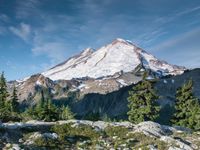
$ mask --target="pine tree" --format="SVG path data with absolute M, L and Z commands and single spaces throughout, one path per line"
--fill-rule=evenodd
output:
M 128 102 L 129 102 L 128 107 L 129 107 L 128 116 L 129 121 L 133 122 L 134 123 L 139 123 L 145 121 L 150 121 L 148 120 L 154 121 L 158 118 L 159 114 L 160 108 L 157 103 L 157 100 L 159 97 L 153 88 L 151 81 L 145 80 L 139 83 L 135 86 L 133 88 L 129 93 Z
M 64 120 L 74 119 L 74 116 L 76 116 L 72 113 L 70 108 L 68 107 L 70 106 L 62 106 L 60 110 L 62 110 L 60 112 L 59 119 Z
M 7 91 L 7 89 L 6 80 L 4 76 L 4 72 L 3 71 L 0 77 L 0 108 L 4 108 L 6 102 L 9 95 Z
M 4 122 L 9 120 L 10 114 L 10 112 L 8 106 L 8 102 L 7 100 L 9 95 L 7 91 L 6 79 L 5 79 L 3 71 L 2 74 L 0 76 L 0 120 Z
M 45 103 L 44 93 L 42 89 L 40 92 L 39 98 L 40 96 L 40 99 L 38 101 L 36 106 L 39 107 L 43 108 Z
M 33 119 L 48 121 L 54 121 L 59 119 L 59 115 L 57 107 L 53 104 L 52 105 L 51 97 L 49 96 L 50 94 L 48 93 L 48 96 L 45 96 L 49 98 L 45 98 L 43 90 L 41 92 L 41 98 L 37 105 L 35 107 L 31 108 L 27 111 L 28 114 L 33 117 Z
M 193 94 L 192 89 L 193 91 L 193 82 L 194 81 L 190 80 L 181 87 L 177 89 L 176 95 L 175 108 L 175 112 L 171 120 L 171 122 L 175 125 L 177 125 L 187 127 L 193 129 L 199 129 L 200 127 L 199 118 L 200 120 L 200 106 L 198 98 L 196 98 Z
M 34 112 L 32 113 L 36 118 L 34 119 L 43 120 L 46 113 L 45 112 L 45 103 L 46 103 L 43 90 L 41 90 L 41 98 L 35 107 L 33 107 L 32 111 Z
M 41 90 L 41 94 L 40 107 L 44 107 L 45 101 L 44 92 L 45 91 Z
M 9 94 L 7 90 L 6 79 L 4 76 L 4 73 L 2 73 L 0 77 L 0 117 L 1 121 L 5 122 L 13 120 L 11 121 L 17 121 L 21 120 L 20 116 L 17 116 L 19 115 L 15 113 L 12 111 L 17 110 L 17 105 L 17 101 L 16 88 L 15 91 L 13 92 L 14 96 L 11 97 L 11 100 L 9 100 Z
M 194 107 L 193 116 L 192 114 L 193 118 L 194 119 L 192 119 L 192 116 L 190 120 L 194 120 L 195 120 L 195 125 L 191 128 L 196 130 L 199 131 L 200 131 L 200 104 L 198 103 L 199 104 Z
M 52 102 L 50 98 L 49 98 L 46 105 L 46 108 L 45 121 L 55 121 L 59 119 L 59 113 L 57 108 Z
M 17 90 L 14 84 L 13 91 L 10 102 L 11 112 L 19 112 L 18 109 L 19 105 L 18 101 Z

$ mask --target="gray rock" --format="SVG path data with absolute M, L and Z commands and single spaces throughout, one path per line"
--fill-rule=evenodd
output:
M 148 146 L 149 150 L 158 150 L 154 145 L 150 145 Z
M 31 145 L 35 143 L 33 142 L 39 138 L 45 138 L 54 140 L 58 138 L 58 135 L 55 133 L 44 133 L 42 134 L 38 132 L 33 133 L 30 137 L 29 135 L 29 138 L 23 143 L 26 145 Z
M 174 126 L 174 128 L 180 132 L 192 133 L 192 130 L 191 129 L 179 126 Z
M 169 126 L 161 125 L 157 123 L 149 121 L 140 123 L 136 125 L 133 124 L 129 122 L 112 122 L 96 121 L 96 122 L 84 120 L 72 120 L 53 122 L 45 122 L 33 120 L 25 123 L 2 123 L 0 128 L 7 132 L 2 135 L 1 139 L 3 139 L 8 143 L 15 143 L 10 141 L 12 137 L 7 133 L 13 133 L 13 132 L 17 134 L 19 131 L 19 135 L 21 135 L 23 131 L 28 131 L 32 129 L 39 131 L 34 133 L 30 136 L 28 138 L 25 142 L 21 140 L 18 140 L 23 137 L 21 137 L 15 140 L 26 145 L 30 145 L 34 144 L 34 141 L 39 138 L 52 139 L 54 140 L 58 138 L 58 135 L 55 133 L 50 133 L 49 130 L 53 125 L 60 124 L 60 125 L 65 124 L 72 124 L 72 126 L 76 126 L 78 129 L 78 126 L 82 125 L 82 124 L 90 126 L 96 131 L 100 131 L 105 129 L 106 127 L 111 126 L 121 126 L 129 129 L 130 133 L 132 132 L 136 132 L 143 133 L 148 136 L 156 138 L 169 144 L 169 145 L 174 144 L 184 150 L 189 150 L 198 149 L 196 145 L 194 145 L 189 141 L 185 141 L 180 138 L 180 139 L 172 137 L 173 133 L 179 132 L 188 133 L 188 130 L 184 128 L 171 127 Z M 112 147 L 112 145 L 107 139 L 101 138 L 99 141 L 99 148 L 97 145 L 97 149 L 102 149 L 106 147 Z M 127 142 L 133 141 L 135 140 L 130 138 Z M 170 150 L 175 149 L 177 147 L 171 147 Z M 124 148 L 126 148 L 126 146 L 122 145 L 120 145 Z M 41 131 L 46 133 L 40 133 Z M 118 138 L 116 137 L 112 137 L 116 139 Z M 73 140 L 74 140 L 72 136 L 71 138 Z M 18 137 L 17 135 L 15 138 Z M 152 145 L 151 148 L 153 149 Z
M 173 133 L 173 131 L 174 131 L 176 130 L 171 127 L 165 126 L 163 126 L 157 123 L 149 121 L 145 122 L 140 123 L 134 127 L 134 131 L 137 132 L 142 132 L 146 135 L 148 136 L 159 137 L 166 135 L 169 135 Z
M 42 137 L 54 140 L 57 139 L 58 139 L 58 135 L 55 133 L 46 133 L 42 134 Z
M 12 150 L 22 150 L 18 144 L 12 144 Z
M 99 121 L 97 121 L 93 123 L 93 126 L 100 128 L 102 130 L 109 126 L 110 124 L 107 122 Z
M 170 146 L 168 150 L 184 150 L 184 149 L 176 147 L 174 147 Z
M 180 147 L 181 149 L 182 150 L 193 150 L 194 148 L 187 144 L 181 141 L 180 141 L 168 136 L 162 136 L 160 139 L 160 140 L 170 144 L 173 143 L 174 143 Z M 172 147 L 171 148 L 172 150 Z

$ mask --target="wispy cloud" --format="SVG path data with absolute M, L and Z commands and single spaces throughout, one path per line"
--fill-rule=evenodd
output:
M 9 27 L 10 31 L 15 34 L 15 35 L 19 37 L 25 41 L 28 41 L 29 37 L 31 33 L 31 29 L 30 25 L 26 24 L 22 22 L 23 23 L 20 23 L 19 27 L 12 27 L 14 26 Z
M 53 42 L 49 43 L 45 43 L 41 45 L 36 45 L 32 50 L 33 54 L 37 56 L 40 55 L 44 55 L 50 58 L 51 59 L 51 63 L 53 64 L 63 61 L 65 57 L 65 53 L 67 53 L 67 45 L 62 43 L 56 42 Z
M 39 9 L 37 9 L 40 4 L 40 1 L 38 0 L 28 0 L 24 1 L 17 1 L 16 13 L 16 17 L 19 18 L 26 18 L 34 15 L 38 15 L 40 14 L 39 11 L 38 13 Z
M 5 14 L 0 14 L 0 21 L 5 22 L 9 22 L 10 20 L 10 18 Z
M 191 21 L 189 17 L 184 18 L 183 16 L 187 14 L 194 16 L 193 14 L 200 10 L 200 6 L 192 7 L 188 5 L 174 9 L 174 7 L 177 2 L 165 2 L 157 0 L 153 2 L 148 2 L 145 0 L 137 1 L 125 0 L 122 2 L 119 0 L 87 0 L 75 1 L 71 0 L 49 1 L 49 5 L 46 1 L 32 0 L 28 0 L 24 1 L 16 1 L 15 12 L 15 16 L 16 22 L 10 25 L 9 30 L 16 35 L 28 43 L 30 54 L 33 59 L 37 59 L 44 58 L 41 62 L 37 64 L 37 70 L 45 69 L 62 61 L 68 57 L 89 46 L 90 46 L 96 49 L 114 39 L 118 37 L 131 40 L 136 44 L 141 47 L 156 53 L 158 52 L 164 52 L 169 48 L 178 45 L 196 33 L 190 31 L 192 26 L 198 24 L 198 19 Z M 6 16 L 0 16 L 0 19 L 6 21 Z M 16 26 L 16 23 L 23 22 L 24 22 Z M 174 30 L 174 25 L 176 25 L 177 30 Z M 141 6 L 140 1 L 145 4 Z M 179 25 L 180 21 L 185 22 Z M 166 7 L 168 3 L 170 7 Z M 179 34 L 182 32 L 186 32 L 183 34 Z M 1 26 L 0 28 L 0 35 L 1 33 Z M 51 7 L 54 5 L 55 3 L 55 7 Z M 175 37 L 174 35 L 179 35 Z
M 6 28 L 4 26 L 0 26 L 0 35 L 4 35 L 6 32 Z
M 175 64 L 191 68 L 199 67 L 199 60 L 200 60 L 198 56 L 200 56 L 200 43 L 198 42 L 200 33 L 200 28 L 198 27 L 194 29 L 178 35 L 174 37 L 168 38 L 168 39 L 161 42 L 162 43 L 157 42 L 155 46 L 149 46 L 147 49 L 149 50 L 157 56 L 173 64 Z
M 200 10 L 200 6 L 195 7 L 191 8 L 190 8 L 180 12 L 175 15 L 180 16 L 191 13 L 195 11 Z
M 192 30 L 181 34 L 175 37 L 170 38 L 167 40 L 165 40 L 165 41 L 154 46 L 149 48 L 150 49 L 155 52 L 156 51 L 160 51 L 168 49 L 171 47 L 176 46 L 174 45 L 179 45 L 181 42 L 183 45 L 184 41 L 190 41 L 191 37 L 198 35 L 200 32 L 200 28 L 196 28 Z
M 10 18 L 5 14 L 0 14 L 0 35 L 5 35 L 5 34 L 7 31 L 7 27 L 5 27 L 5 24 L 9 22 L 10 20 Z
M 72 18 L 68 17 L 69 16 L 54 15 L 53 20 L 47 16 L 43 21 L 44 25 L 40 27 L 36 28 L 33 29 L 32 47 L 31 52 L 32 52 L 34 56 L 46 56 L 49 60 L 50 64 L 48 64 L 50 68 L 50 66 L 55 65 L 60 62 L 65 60 L 68 56 L 69 57 L 73 50 L 71 49 L 75 49 L 76 46 L 72 47 L 72 44 L 70 40 L 76 36 L 78 36 L 78 30 L 80 30 L 76 27 L 77 26 L 70 23 L 73 22 Z M 40 67 L 47 69 L 46 68 L 46 64 Z M 58 25 L 57 21 L 58 22 L 60 23 Z

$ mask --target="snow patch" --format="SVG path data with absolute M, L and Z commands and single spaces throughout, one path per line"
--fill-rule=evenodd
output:
M 173 79 L 171 81 L 173 85 L 175 82 L 175 80 Z
M 163 80 L 163 83 L 167 84 L 168 83 L 167 80 Z
M 156 79 L 154 77 L 150 76 L 146 77 L 147 80 L 151 80 Z
M 29 77 L 25 77 L 24 79 L 20 80 L 15 80 L 20 83 L 27 81 L 29 79 L 30 79 L 31 76 L 27 76 Z
M 41 86 L 42 84 L 38 79 L 36 82 L 36 85 Z
M 82 84 L 78 86 L 78 90 L 79 89 L 85 88 L 86 85 L 84 84 Z
M 122 85 L 125 86 L 129 85 L 122 79 L 118 79 L 117 81 Z

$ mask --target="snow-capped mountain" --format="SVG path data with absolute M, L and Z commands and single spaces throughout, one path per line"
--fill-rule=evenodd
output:
M 58 104 L 63 105 L 63 104 L 71 106 L 72 110 L 80 116 L 86 115 L 92 112 L 98 112 L 103 115 L 105 113 L 111 116 L 122 115 L 127 111 L 127 100 L 128 92 L 132 87 L 143 79 L 143 75 L 146 70 L 149 74 L 148 78 L 157 77 L 156 88 L 162 89 L 159 95 L 163 96 L 164 102 L 170 97 L 170 101 L 175 93 L 169 93 L 175 90 L 186 80 L 191 77 L 197 81 L 199 81 L 198 77 L 200 71 L 199 70 L 194 73 L 189 71 L 184 73 L 185 68 L 169 64 L 167 62 L 160 60 L 128 41 L 121 39 L 116 39 L 111 43 L 96 50 L 89 48 L 83 51 L 79 54 L 70 58 L 62 63 L 41 74 L 36 74 L 22 80 L 12 81 L 8 82 L 8 89 L 10 93 L 13 91 L 14 84 L 16 86 L 18 93 L 18 97 L 24 107 L 33 105 L 41 99 L 41 91 L 44 90 L 47 95 L 45 96 L 49 96 Z M 171 76 L 162 77 L 166 75 L 175 75 Z M 196 87 L 195 89 L 200 89 Z
M 66 61 L 54 67 L 47 71 L 41 74 L 53 80 L 70 80 L 74 78 L 82 78 L 87 77 L 96 79 L 114 75 L 119 72 L 131 72 L 140 66 L 144 69 L 148 69 L 158 74 L 163 75 L 175 75 L 182 74 L 186 68 L 173 65 L 169 64 L 166 62 L 158 59 L 135 45 L 129 41 L 121 39 L 116 39 L 111 43 L 105 46 L 104 46 L 97 50 L 93 50 L 92 48 L 88 48 L 82 52 L 80 54 L 70 58 Z

